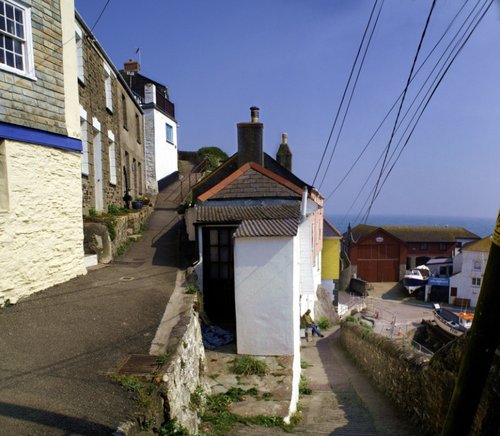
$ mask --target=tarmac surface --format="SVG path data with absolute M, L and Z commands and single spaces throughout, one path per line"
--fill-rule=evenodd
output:
M 0 311 L 0 435 L 97 435 L 114 433 L 119 422 L 132 415 L 136 405 L 129 394 L 105 374 L 128 353 L 147 354 L 175 284 L 176 275 L 181 262 L 179 239 L 180 222 L 175 208 L 179 202 L 179 183 L 175 182 L 162 190 L 141 240 L 132 244 L 126 254 L 107 266 L 97 266 L 86 275 L 38 293 Z

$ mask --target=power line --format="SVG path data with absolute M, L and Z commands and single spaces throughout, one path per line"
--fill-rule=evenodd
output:
M 319 189 L 321 188 L 330 168 L 331 163 L 339 141 L 351 104 L 354 94 L 366 57 L 369 48 L 381 13 L 384 4 L 384 0 L 382 2 L 377 14 L 375 22 L 371 30 L 369 38 L 365 48 L 361 62 L 357 72 L 356 76 L 344 114 L 340 127 L 338 131 L 332 152 L 329 159 L 328 164 L 326 168 L 321 181 L 318 188 Z
M 312 184 L 314 184 L 318 175 L 328 148 L 335 127 L 348 89 L 363 45 L 367 33 L 373 16 L 374 12 L 379 0 L 375 0 L 373 7 L 371 11 L 370 16 L 364 31 L 363 36 L 361 41 L 354 61 L 349 75 L 348 81 L 346 85 L 332 126 L 327 142 L 325 146 L 316 172 Z
M 415 67 L 420 50 L 422 46 L 423 41 L 425 37 L 428 26 L 435 6 L 436 0 L 433 0 L 417 49 L 412 65 L 398 110 L 389 141 L 388 145 L 386 146 L 386 150 L 384 158 L 380 172 L 375 186 L 375 190 L 366 216 L 365 223 L 368 218 L 370 214 L 373 204 L 375 200 L 378 188 L 379 183 L 382 176 L 386 161 L 396 129 L 399 118 L 409 85 L 410 85 L 412 74 Z
M 332 191 L 325 197 L 325 201 L 330 199 L 340 187 L 350 174 L 366 151 L 369 146 L 403 95 L 403 90 L 398 97 L 397 97 L 392 105 L 362 150 L 358 155 L 350 167 Z M 445 30 L 434 46 L 430 51 L 424 60 L 415 72 L 411 80 L 413 81 L 427 62 L 451 28 L 458 17 L 466 5 L 469 0 L 465 0 L 461 7 L 450 22 Z M 460 31 L 459 29 L 448 46 L 445 50 L 446 51 L 453 41 L 453 40 Z M 465 21 L 465 23 L 472 13 L 471 12 Z M 430 73 L 425 81 L 427 83 Z M 413 101 L 410 106 L 410 108 L 413 104 Z M 480 0 L 478 2 L 474 8 L 476 7 Z M 443 54 L 440 59 L 445 55 Z M 406 117 L 406 113 L 403 118 Z
M 94 24 L 91 28 L 91 31 L 93 31 L 96 26 L 99 22 L 107 7 L 111 0 L 107 0 L 107 1 L 100 13 Z

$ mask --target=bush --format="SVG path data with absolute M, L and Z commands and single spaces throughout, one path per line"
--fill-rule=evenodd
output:
M 206 170 L 207 172 L 211 172 L 221 164 L 221 162 L 228 159 L 228 155 L 218 147 L 202 147 L 197 151 L 198 155 L 201 159 L 207 159 L 208 163 L 208 167 Z
M 331 325 L 331 321 L 326 317 L 324 316 L 320 316 L 317 322 L 318 326 L 321 330 L 326 330 L 330 328 L 332 324 Z

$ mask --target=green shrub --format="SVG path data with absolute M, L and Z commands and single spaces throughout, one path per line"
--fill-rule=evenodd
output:
M 326 317 L 324 316 L 320 316 L 317 322 L 318 326 L 321 330 L 326 330 L 330 328 L 332 324 L 331 325 L 331 321 Z

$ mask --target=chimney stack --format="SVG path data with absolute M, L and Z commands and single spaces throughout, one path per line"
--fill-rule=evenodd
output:
M 259 122 L 259 108 L 254 106 L 250 107 L 251 115 L 251 122 L 239 123 L 237 125 L 238 139 L 238 168 L 249 162 L 254 162 L 262 166 L 264 165 L 263 144 L 263 124 Z
M 288 145 L 288 137 L 286 133 L 282 133 L 282 142 L 279 147 L 276 157 L 277 162 L 282 166 L 288 170 L 292 172 L 292 154 Z
M 128 62 L 124 63 L 124 69 L 127 74 L 132 75 L 139 72 L 140 70 L 140 66 L 139 62 L 131 59 Z

